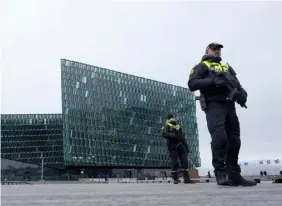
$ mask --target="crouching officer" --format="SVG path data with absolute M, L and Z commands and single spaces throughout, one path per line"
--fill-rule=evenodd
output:
M 167 139 L 167 143 L 171 161 L 172 176 L 174 181 L 174 184 L 178 184 L 178 179 L 179 159 L 181 164 L 183 174 L 184 182 L 185 183 L 193 183 L 190 179 L 189 175 L 188 166 L 188 156 L 189 150 L 188 145 L 186 141 L 185 136 L 182 131 L 181 127 L 177 122 L 174 115 L 173 114 L 169 114 L 167 118 L 167 120 L 163 128 L 163 131 L 162 136 Z
M 221 62 L 221 49 L 223 45 L 216 43 L 210 43 L 206 49 L 206 53 L 202 58 L 201 62 L 194 67 L 191 71 L 188 83 L 188 86 L 191 91 L 195 91 L 200 90 L 200 100 L 202 109 L 206 113 L 207 124 L 211 137 L 212 162 L 218 185 L 245 186 L 252 186 L 256 185 L 256 181 L 248 181 L 241 176 L 241 169 L 238 163 L 238 159 L 239 151 L 241 146 L 239 121 L 236 113 L 235 102 L 241 105 L 245 105 L 247 98 L 247 92 L 242 87 L 237 79 L 235 71 L 228 65 Z M 234 78 L 234 82 L 239 86 L 237 96 L 232 100 L 229 99 L 230 93 L 230 84 L 229 80 L 219 75 L 214 75 L 213 71 L 228 72 L 224 75 L 230 75 Z

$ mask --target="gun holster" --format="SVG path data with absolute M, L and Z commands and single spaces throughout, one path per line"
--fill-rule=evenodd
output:
M 202 111 L 204 111 L 207 107 L 207 106 L 204 96 L 202 94 L 198 97 L 196 97 L 196 100 L 199 100 Z

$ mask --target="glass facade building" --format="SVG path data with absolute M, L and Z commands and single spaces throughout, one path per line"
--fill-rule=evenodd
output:
M 44 160 L 44 166 L 52 168 L 63 168 L 63 133 L 62 135 L 63 130 L 62 115 L 60 114 L 3 114 L 1 117 L 1 157 L 6 159 L 40 165 L 43 156 Z
M 165 139 L 161 137 L 161 129 L 168 113 L 171 112 L 177 113 L 192 152 L 192 162 L 195 167 L 200 167 L 200 159 L 198 133 L 196 117 L 195 95 L 186 88 L 160 82 L 115 71 L 68 60 L 62 58 L 61 64 L 63 137 L 64 163 L 67 166 L 90 166 L 111 167 L 144 168 L 169 168 L 169 158 Z
M 195 95 L 186 88 L 160 82 L 99 67 L 62 59 L 61 64 L 62 106 L 62 114 L 1 114 L 1 157 L 11 164 L 10 160 L 37 165 L 36 174 L 40 168 L 42 157 L 44 158 L 44 167 L 58 169 L 62 171 L 70 171 L 75 173 L 81 169 L 89 169 L 98 167 L 102 169 L 117 168 L 170 168 L 170 162 L 165 139 L 161 137 L 161 129 L 169 112 L 177 113 L 191 150 L 193 167 L 201 167 L 196 117 Z M 88 173 L 93 174 L 94 170 Z

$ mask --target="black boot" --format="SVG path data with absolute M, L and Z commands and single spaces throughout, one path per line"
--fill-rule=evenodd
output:
M 227 177 L 226 173 L 222 172 L 215 172 L 216 177 L 217 185 L 224 186 L 228 186 L 230 185 L 228 180 Z
M 178 184 L 179 182 L 178 177 L 178 173 L 179 172 L 175 171 L 170 172 L 172 173 L 172 177 L 173 181 L 174 184 Z
M 257 185 L 257 182 L 252 180 L 247 180 L 243 178 L 240 174 L 241 173 L 235 172 L 231 172 L 229 175 L 229 182 L 230 186 L 245 186 L 249 187 Z
M 183 174 L 184 184 L 190 184 L 188 183 L 192 184 L 190 183 L 196 183 L 190 179 L 189 172 L 190 171 L 186 170 L 182 172 L 184 173 Z

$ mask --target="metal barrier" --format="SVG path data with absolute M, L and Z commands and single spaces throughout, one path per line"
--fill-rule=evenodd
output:
M 31 185 L 31 183 L 24 181 L 1 181 L 1 184 L 4 185 L 24 185 L 28 184 Z

